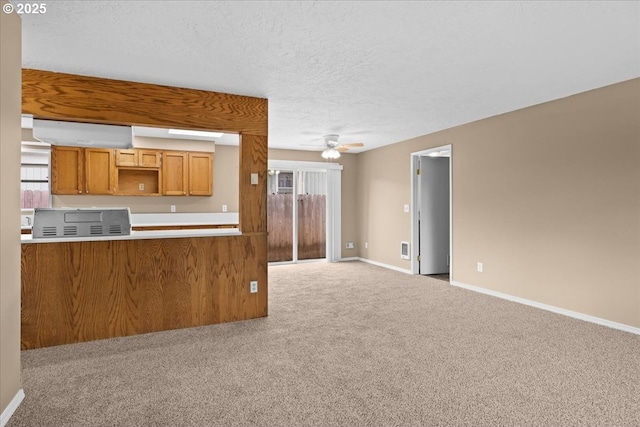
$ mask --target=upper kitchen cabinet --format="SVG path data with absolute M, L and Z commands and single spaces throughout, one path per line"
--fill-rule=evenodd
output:
M 52 147 L 52 194 L 76 194 L 147 196 L 211 196 L 213 192 L 213 153 L 209 152 L 174 151 L 161 151 L 150 149 L 132 149 L 122 150 L 105 148 L 56 146 Z
M 85 190 L 85 194 L 115 194 L 116 190 L 116 174 L 114 150 L 102 148 L 84 148 L 85 166 L 85 179 L 86 183 Z
M 74 147 L 53 145 L 51 166 L 52 174 L 52 194 L 64 195 L 93 194 L 115 194 L 115 168 L 114 153 L 112 149 Z
M 138 149 L 138 162 L 140 167 L 159 168 L 161 165 L 161 152 L 153 150 Z
M 163 195 L 178 196 L 182 196 L 187 195 L 188 175 L 188 153 L 175 151 L 165 151 L 163 154 L 162 169 L 162 175 L 163 179 L 162 192 Z
M 189 195 L 198 196 L 211 196 L 213 187 L 213 153 L 203 152 L 190 152 L 188 156 L 189 162 Z
M 144 149 L 127 149 L 123 150 L 115 150 L 116 178 L 116 195 L 153 196 L 157 196 L 161 195 L 161 152 L 156 150 Z
M 161 164 L 161 152 L 155 150 L 139 149 L 129 149 L 125 150 L 116 150 L 116 167 L 137 167 L 160 168 Z
M 185 195 L 196 196 L 211 196 L 213 187 L 213 153 L 207 152 L 194 152 L 164 151 L 162 161 L 162 175 L 163 179 L 162 192 L 163 195 L 183 196 Z
M 84 179 L 83 175 L 84 169 L 84 163 L 83 158 L 84 152 L 82 148 L 78 147 L 54 146 L 51 147 L 52 192 L 52 193 L 61 195 L 80 194 L 84 193 Z

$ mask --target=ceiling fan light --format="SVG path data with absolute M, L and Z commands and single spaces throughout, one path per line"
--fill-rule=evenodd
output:
M 340 153 L 334 148 L 327 148 L 321 154 L 323 158 L 328 159 L 336 159 L 340 157 Z

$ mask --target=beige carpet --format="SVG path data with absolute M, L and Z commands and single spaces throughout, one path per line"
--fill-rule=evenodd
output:
M 357 262 L 286 265 L 270 267 L 270 316 L 264 319 L 28 351 L 22 354 L 25 399 L 7 426 L 149 426 L 209 425 L 328 426 L 458 425 L 640 426 L 640 337 L 450 286 L 443 281 L 401 273 Z

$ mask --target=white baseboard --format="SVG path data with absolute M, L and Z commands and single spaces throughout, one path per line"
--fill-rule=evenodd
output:
M 337 261 L 339 262 L 358 261 L 361 260 L 357 257 L 348 257 L 346 258 L 342 258 Z
M 0 427 L 5 427 L 5 426 L 15 411 L 19 406 L 23 400 L 25 396 L 23 389 L 20 389 L 16 394 L 9 404 L 4 410 L 0 416 Z
M 541 309 L 570 317 L 604 326 L 638 335 L 640 335 L 640 328 L 638 328 L 608 320 L 558 307 L 549 305 L 535 301 L 483 288 L 455 281 L 451 281 L 451 285 L 500 298 Z
M 407 274 L 412 274 L 411 270 L 407 269 L 405 269 L 391 265 L 363 258 L 358 257 L 357 260 L 374 265 L 401 272 Z

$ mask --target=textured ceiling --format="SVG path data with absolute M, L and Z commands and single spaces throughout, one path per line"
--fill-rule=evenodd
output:
M 640 2 L 621 2 L 394 2 L 148 1 L 48 1 L 45 15 L 23 15 L 23 63 L 24 67 L 186 87 L 269 98 L 269 146 L 275 148 L 308 149 L 326 133 L 340 133 L 342 142 L 364 141 L 366 150 L 469 122 L 640 76 Z

